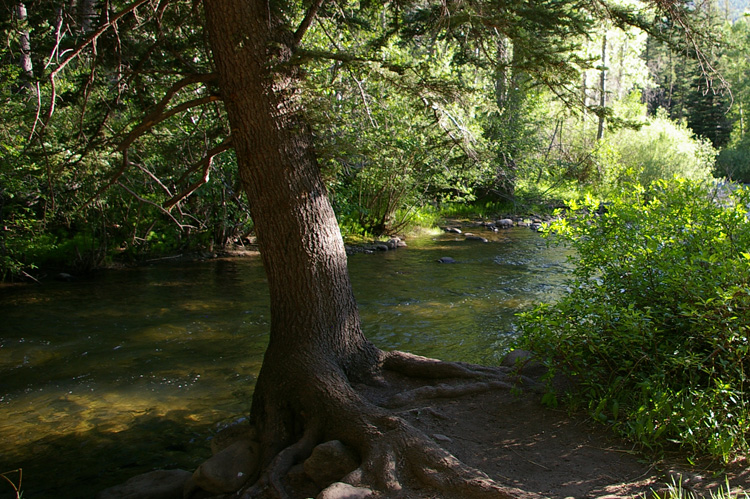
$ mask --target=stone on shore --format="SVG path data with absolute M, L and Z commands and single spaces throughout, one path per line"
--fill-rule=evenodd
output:
M 339 480 L 356 469 L 359 465 L 359 459 L 343 443 L 337 440 L 326 442 L 315 447 L 311 455 L 304 463 L 304 469 L 307 474 L 319 487 L 323 488 Z
M 341 482 L 335 482 L 321 492 L 315 499 L 363 499 L 371 497 L 373 494 L 372 490 L 367 488 L 357 487 Z

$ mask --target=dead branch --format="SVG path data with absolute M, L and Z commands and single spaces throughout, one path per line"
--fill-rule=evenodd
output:
M 163 203 L 162 208 L 169 210 L 178 203 L 192 194 L 196 190 L 208 181 L 210 168 L 214 157 L 232 147 L 232 141 L 230 136 L 220 144 L 206 152 L 206 155 L 185 173 L 178 182 L 179 183 L 190 174 L 203 167 L 203 173 L 201 177 L 198 181 L 193 183 L 187 188 L 167 201 Z
M 195 229 L 197 227 L 190 225 L 181 224 L 170 212 L 166 210 L 156 203 L 146 199 L 139 196 L 133 191 L 117 180 L 116 184 L 134 197 L 139 201 L 143 203 L 151 205 L 155 207 L 168 216 L 180 229 L 191 228 Z
M 57 98 L 55 79 L 58 74 L 72 61 L 77 58 L 86 47 L 95 43 L 99 37 L 118 22 L 122 18 L 150 0 L 135 0 L 101 26 L 85 40 L 52 71 L 48 77 L 50 82 L 51 88 L 50 104 L 47 112 L 47 116 L 44 123 L 43 129 L 47 127 L 54 113 Z

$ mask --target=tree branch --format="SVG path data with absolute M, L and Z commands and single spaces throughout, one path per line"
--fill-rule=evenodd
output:
M 184 178 L 189 174 L 197 170 L 202 166 L 203 168 L 203 173 L 200 179 L 192 184 L 186 189 L 181 192 L 162 204 L 162 206 L 165 210 L 169 210 L 182 200 L 188 197 L 196 190 L 207 182 L 209 178 L 209 174 L 213 159 L 217 155 L 231 148 L 232 144 L 231 136 L 220 144 L 206 152 L 206 156 L 192 167 L 189 171 L 184 174 L 182 178 Z
M 137 194 L 120 182 L 118 180 L 116 183 L 122 188 L 134 197 L 139 201 L 153 206 L 155 207 L 168 216 L 180 229 L 189 228 L 196 228 L 195 226 L 182 224 L 168 211 L 156 203 L 138 196 Z
M 47 127 L 54 112 L 57 94 L 56 93 L 55 77 L 73 60 L 78 57 L 85 48 L 93 43 L 105 32 L 114 25 L 122 18 L 135 10 L 140 6 L 148 2 L 150 0 L 137 0 L 126 6 L 121 12 L 114 16 L 107 22 L 101 26 L 85 40 L 52 71 L 48 77 L 51 85 L 51 91 L 50 102 L 43 128 Z
M 307 11 L 305 17 L 296 31 L 294 37 L 294 45 L 295 47 L 299 45 L 306 32 L 312 24 L 316 16 L 319 9 L 326 0 L 314 0 L 313 2 Z
M 216 95 L 209 95 L 203 97 L 187 101 L 170 109 L 163 114 L 159 108 L 150 114 L 133 130 L 129 133 L 116 149 L 116 151 L 124 151 L 139 137 L 154 126 L 179 113 L 188 109 L 212 102 L 220 100 L 220 97 Z
M 123 153 L 122 163 L 120 167 L 113 175 L 109 182 L 103 186 L 80 207 L 79 210 L 83 209 L 93 202 L 93 201 L 110 188 L 113 184 L 117 183 L 119 179 L 123 174 L 129 165 L 128 152 L 127 148 Z

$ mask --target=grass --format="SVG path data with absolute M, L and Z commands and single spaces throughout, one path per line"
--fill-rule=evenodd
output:
M 685 490 L 681 482 L 677 482 L 673 476 L 672 483 L 666 486 L 666 490 L 658 492 L 652 490 L 652 495 L 649 499 L 699 499 L 706 496 L 700 496 L 690 491 Z M 707 499 L 750 499 L 750 495 L 744 491 L 733 492 L 727 479 L 724 487 L 715 492 L 711 491 Z

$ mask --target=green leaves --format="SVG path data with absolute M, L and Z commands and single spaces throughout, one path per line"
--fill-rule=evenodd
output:
M 675 442 L 698 454 L 709 454 L 725 460 L 748 447 L 748 424 L 750 404 L 745 395 L 750 359 L 750 259 L 746 249 L 750 247 L 750 226 L 745 212 L 749 197 L 746 189 L 714 186 L 681 179 L 654 182 L 651 186 L 630 185 L 604 210 L 595 210 L 594 200 L 589 200 L 551 229 L 560 242 L 572 244 L 577 251 L 575 275 L 570 293 L 554 306 L 546 306 L 521 316 L 522 346 L 547 357 L 547 362 L 576 379 L 580 389 L 573 397 L 589 408 L 596 419 L 610 422 L 619 431 L 653 451 Z

